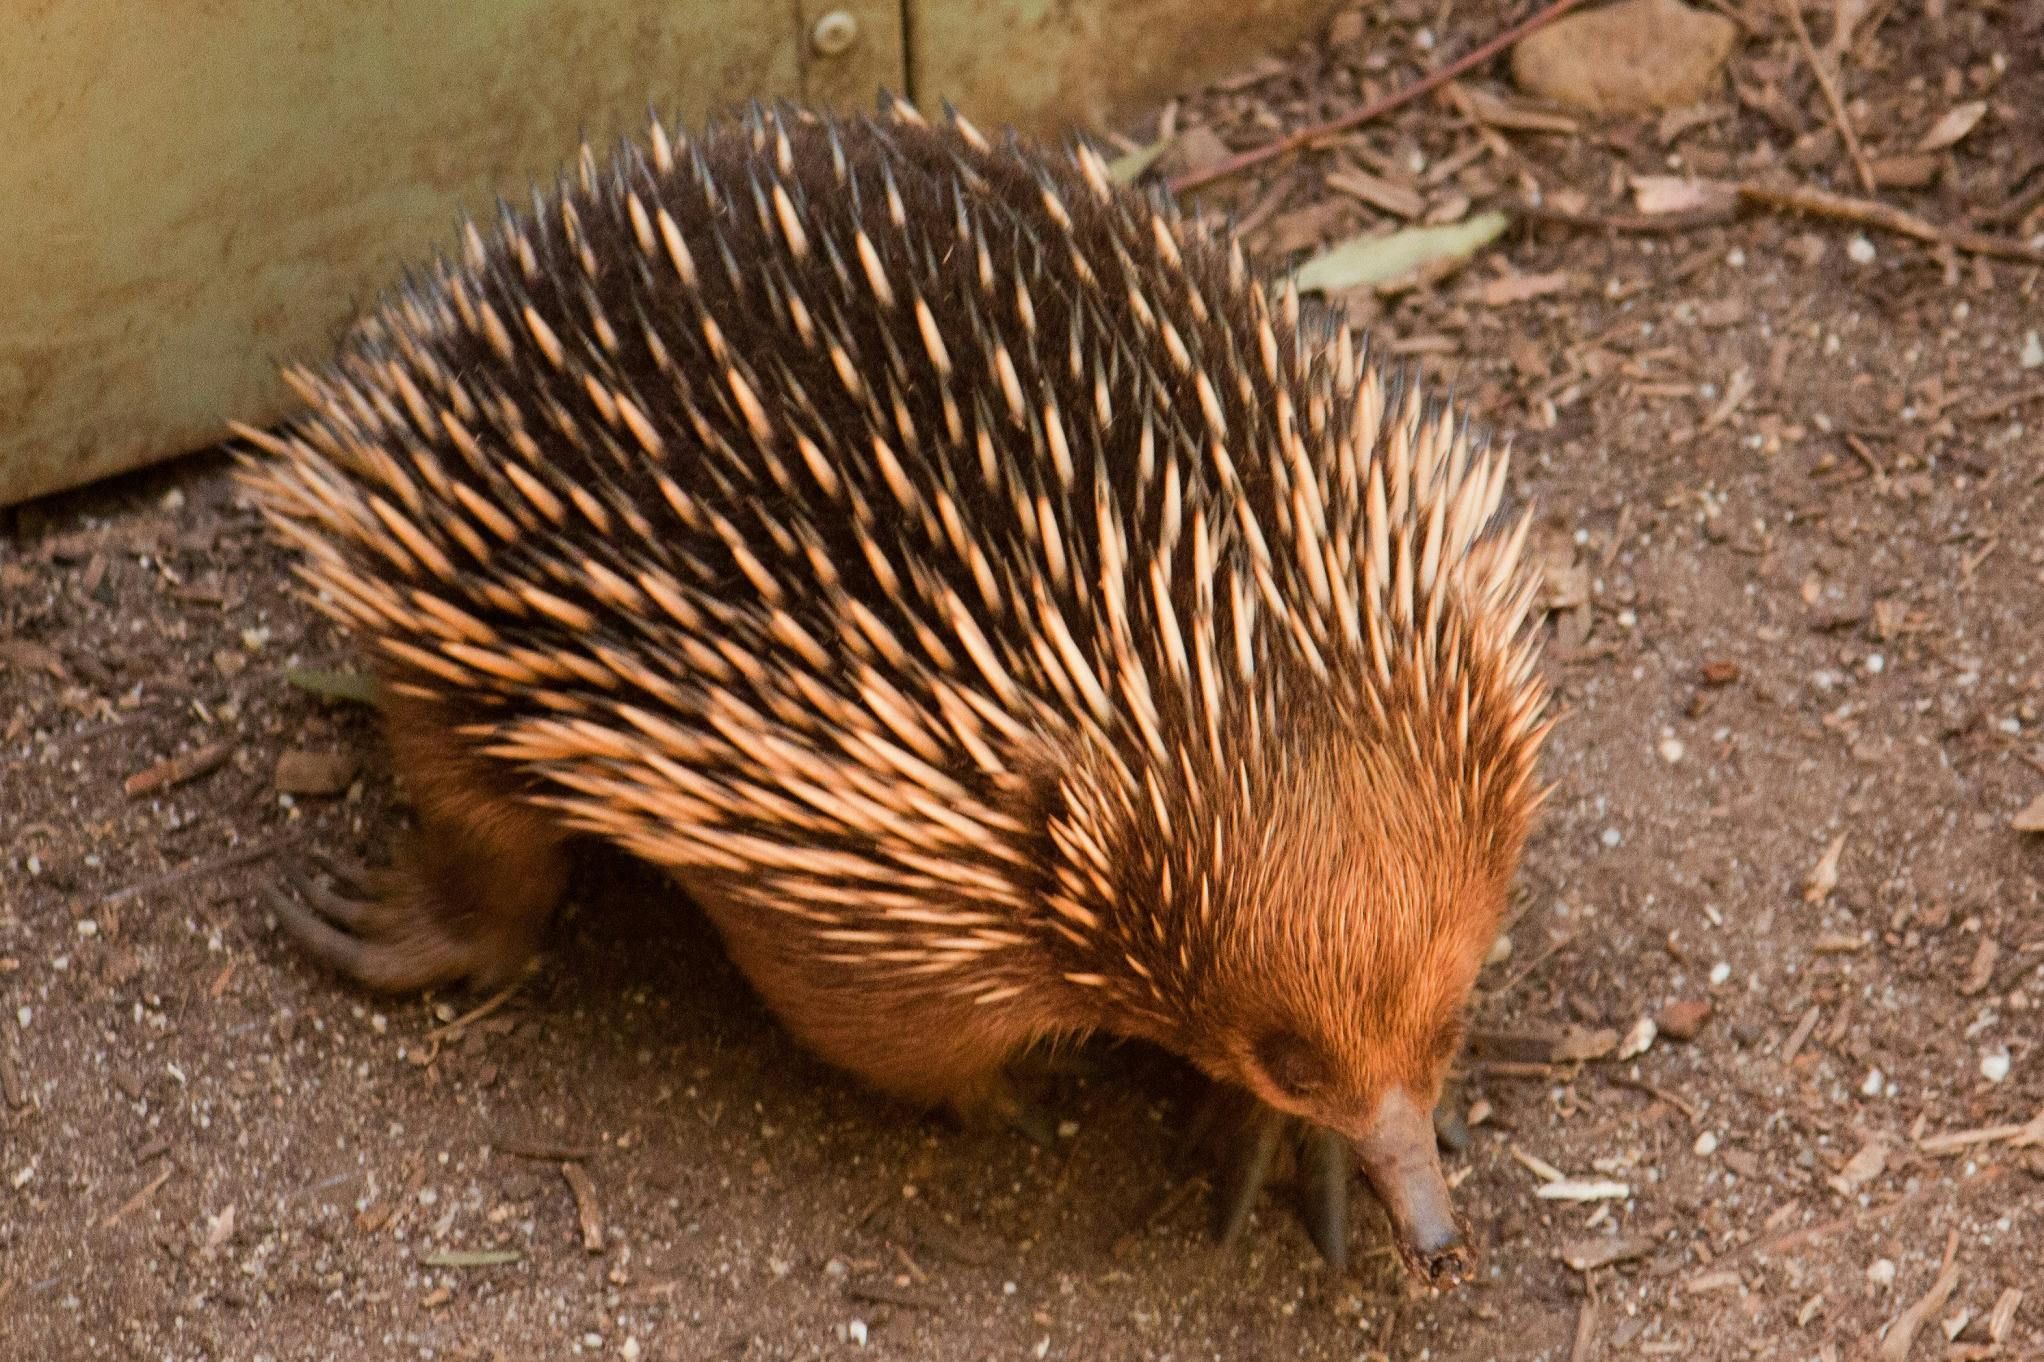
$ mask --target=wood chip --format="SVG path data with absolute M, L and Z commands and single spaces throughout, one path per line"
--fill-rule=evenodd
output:
M 1684 1291 L 1689 1294 L 1706 1294 L 1731 1290 L 1743 1290 L 1744 1284 L 1738 1271 L 1726 1269 L 1708 1273 L 1689 1279 L 1684 1285 Z
M 1831 842 L 1805 880 L 1803 890 L 1804 902 L 1814 904 L 1821 903 L 1834 891 L 1839 881 L 1839 861 L 1847 836 L 1839 833 Z
M 1970 962 L 1965 976 L 1959 986 L 1960 995 L 1967 997 L 1976 996 L 1984 991 L 1991 981 L 2000 953 L 1998 942 L 1993 937 L 1983 936 Z
M 2029 833 L 2044 832 L 2044 794 L 2040 794 L 2028 805 L 2011 819 L 2011 827 L 2016 831 Z
M 2025 1294 L 2022 1288 L 2010 1287 L 2003 1291 L 1987 1317 L 1986 1330 L 1987 1341 L 1999 1345 L 2007 1342 L 2012 1331 L 2016 1312 L 2020 1306 Z
M 1357 199 L 1371 206 L 1404 218 L 1417 218 L 1426 211 L 1426 199 L 1415 189 L 1357 169 L 1345 169 L 1328 173 L 1324 180 L 1328 187 Z
M 1576 287 L 1576 278 L 1568 271 L 1555 271 L 1529 275 L 1509 275 L 1487 281 L 1477 289 L 1477 301 L 1485 307 L 1496 308 L 1569 291 Z
M 23 639 L 0 640 L 0 671 L 11 668 L 24 671 L 43 670 L 61 680 L 67 675 L 61 655 L 53 647 Z
M 150 793 L 189 781 L 213 772 L 226 763 L 234 751 L 232 742 L 221 741 L 203 745 L 188 752 L 174 755 L 128 777 L 123 786 L 125 793 L 131 797 Z
M 1841 1195 L 1849 1197 L 1855 1195 L 1862 1187 L 1885 1171 L 1890 1150 L 1886 1143 L 1877 1139 L 1867 1141 L 1827 1183 Z
M 603 1253 L 605 1249 L 604 1228 L 594 1183 L 578 1162 L 561 1162 L 558 1168 L 570 1189 L 575 1202 L 582 1243 L 585 1251 L 593 1255 Z
M 1880 1346 L 1878 1356 L 1885 1362 L 1905 1362 L 1921 1327 L 1942 1308 L 1958 1284 L 1958 1268 L 1955 1262 L 1947 1265 L 1926 1294 L 1901 1313 L 1888 1328 Z
M 1561 1261 L 1573 1270 L 1583 1272 L 1641 1258 L 1652 1252 L 1656 1241 L 1644 1236 L 1619 1236 L 1601 1235 L 1570 1241 L 1556 1252 Z
M 1780 1062 L 1785 1066 L 1791 1063 L 1816 1027 L 1821 1009 L 1813 1004 L 1805 1013 L 1784 1045 L 1781 1053 Z
M 1535 1191 L 1538 1199 L 1577 1202 L 1628 1199 L 1631 1195 L 1629 1184 L 1612 1180 L 1565 1178 L 1544 1183 Z
M 1713 1004 L 1707 999 L 1699 998 L 1673 1001 L 1656 1013 L 1655 1020 L 1659 1033 L 1673 1041 L 1686 1042 L 1694 1040 L 1713 1014 Z

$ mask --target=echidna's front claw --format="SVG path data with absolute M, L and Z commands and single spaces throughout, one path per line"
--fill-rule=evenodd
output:
M 1215 1175 L 1213 1233 L 1222 1246 L 1237 1243 L 1266 1185 L 1287 1166 L 1295 1174 L 1298 1212 L 1305 1232 L 1331 1270 L 1340 1274 L 1347 1268 L 1352 1180 L 1358 1167 L 1353 1146 L 1343 1135 L 1281 1114 L 1240 1089 L 1213 1083 L 1195 1110 L 1180 1143 L 1180 1158 L 1206 1158 Z M 1440 1143 L 1458 1149 L 1456 1103 L 1443 1101 Z M 1466 1145 L 1466 1126 L 1459 1131 Z
M 1354 1167 L 1352 1148 L 1343 1137 L 1322 1127 L 1305 1127 L 1301 1139 L 1300 1166 L 1301 1215 L 1308 1234 L 1330 1269 L 1337 1274 L 1345 1271 L 1348 1262 L 1349 1186 Z
M 327 967 L 347 976 L 358 976 L 363 969 L 365 944 L 349 930 L 365 905 L 356 904 L 306 881 L 302 876 L 292 875 L 286 877 L 296 891 L 295 895 L 277 883 L 264 885 L 261 891 L 264 902 L 277 917 L 282 928 L 303 951 Z
M 469 953 L 436 929 L 435 920 L 399 898 L 408 883 L 396 874 L 314 854 L 308 859 L 335 882 L 331 888 L 314 880 L 304 867 L 286 868 L 276 882 L 263 887 L 262 898 L 286 933 L 304 953 L 325 967 L 380 992 L 402 992 L 460 976 L 468 969 Z
M 1270 1175 L 1288 1120 L 1281 1114 L 1258 1103 L 1237 1119 L 1234 1130 L 1226 1135 L 1214 1210 L 1214 1233 L 1224 1246 L 1232 1246 L 1239 1238 Z

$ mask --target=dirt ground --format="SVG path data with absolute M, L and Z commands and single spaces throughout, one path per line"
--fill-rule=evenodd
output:
M 1171 1154 L 1189 1085 L 1161 1056 L 1104 1048 L 1051 1091 L 1057 1145 L 960 1132 L 878 1101 L 797 1051 L 749 996 L 700 921 L 641 871 L 592 862 L 540 971 L 509 998 L 369 999 L 303 963 L 283 942 L 257 891 L 307 849 L 375 856 L 398 815 L 366 710 L 286 681 L 289 667 L 347 668 L 346 644 L 287 592 L 286 569 L 211 457 L 12 512 L 0 542 L 0 1349 L 7 1359 L 614 1358 L 1831 1358 L 1861 1356 L 1898 1316 L 1921 1321 L 1907 1357 L 2044 1357 L 2044 839 L 2019 829 L 2044 767 L 2044 268 L 1768 207 L 1640 222 L 1629 176 L 1702 174 L 1864 195 L 1803 52 L 1775 6 L 1753 5 L 1720 93 L 1696 114 L 1587 121 L 1528 111 L 1493 69 L 1442 99 L 1201 192 L 1272 253 L 1540 194 L 1550 221 L 1516 227 L 1457 276 L 1350 300 L 1388 351 L 1449 382 L 1481 422 L 1515 433 L 1518 485 L 1541 505 L 1560 725 L 1547 767 L 1560 786 L 1528 859 L 1510 953 L 1486 972 L 1463 1103 L 1475 1129 L 1450 1164 L 1484 1258 L 1478 1282 L 1442 1298 L 1409 1292 L 1366 1205 L 1350 1274 L 1332 1280 L 1275 1194 L 1235 1253 L 1209 1245 L 1203 1195 Z M 2044 230 L 2044 3 L 1875 4 L 1843 45 L 1841 89 L 1889 205 L 2020 243 Z M 1353 107 L 1506 25 L 1503 5 L 1394 2 L 1171 109 L 1177 169 Z M 1925 129 L 1975 99 L 1986 112 L 1956 145 L 1907 161 Z M 1586 1203 L 1539 1196 L 1558 1177 L 1624 1184 Z

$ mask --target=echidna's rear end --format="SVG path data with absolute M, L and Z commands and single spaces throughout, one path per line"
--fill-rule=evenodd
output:
M 1456 1262 L 1456 1233 L 1426 1122 L 1533 810 L 1540 706 L 1519 537 L 1495 532 L 1505 471 L 1444 414 L 1388 392 L 1342 332 L 1301 326 L 1295 295 L 1271 301 L 1229 237 L 1111 184 L 1097 156 L 1050 157 L 897 107 L 879 121 L 841 123 L 783 110 L 680 142 L 664 131 L 579 175 L 391 300 L 324 370 L 295 375 L 307 412 L 251 461 L 247 479 L 324 607 L 370 642 L 386 683 L 392 744 L 421 818 L 409 858 L 363 903 L 324 890 L 280 910 L 315 951 L 373 985 L 406 987 L 517 968 L 559 892 L 564 839 L 593 833 L 667 869 L 705 905 L 753 983 L 806 1043 L 891 1092 L 970 1108 L 1001 1107 L 1003 1062 L 1039 1038 L 1101 1030 L 1152 1040 L 1358 1148 L 1415 1264 L 1439 1274 Z

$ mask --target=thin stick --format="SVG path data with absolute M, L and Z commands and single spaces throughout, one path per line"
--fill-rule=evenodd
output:
M 1452 63 L 1438 69 L 1401 90 L 1337 118 L 1304 129 L 1277 140 L 1230 157 L 1214 165 L 1178 176 L 1168 183 L 1172 193 L 1181 194 L 1308 145 L 1320 139 L 1367 123 L 1411 102 L 1490 60 L 1502 51 L 1576 7 L 1583 0 L 1554 0 L 1529 18 Z
M 1875 192 L 1876 185 L 1838 91 L 1815 49 L 1800 11 L 1799 0 L 1782 0 L 1782 4 L 1824 97 L 1834 123 L 1840 133 L 1864 190 L 1870 194 Z
M 1882 202 L 1865 200 L 1805 187 L 1776 187 L 1743 180 L 1735 188 L 1742 199 L 1768 207 L 1782 208 L 1859 223 L 1934 244 L 1944 244 L 1964 253 L 2044 263 L 2044 250 L 2022 241 L 1963 229 L 1945 229 L 1912 213 Z
M 299 841 L 299 833 L 289 833 L 251 846 L 247 846 L 210 858 L 197 858 L 171 870 L 102 895 L 94 904 L 99 907 L 122 903 L 130 899 L 167 888 L 194 877 L 230 870 L 267 857 Z

